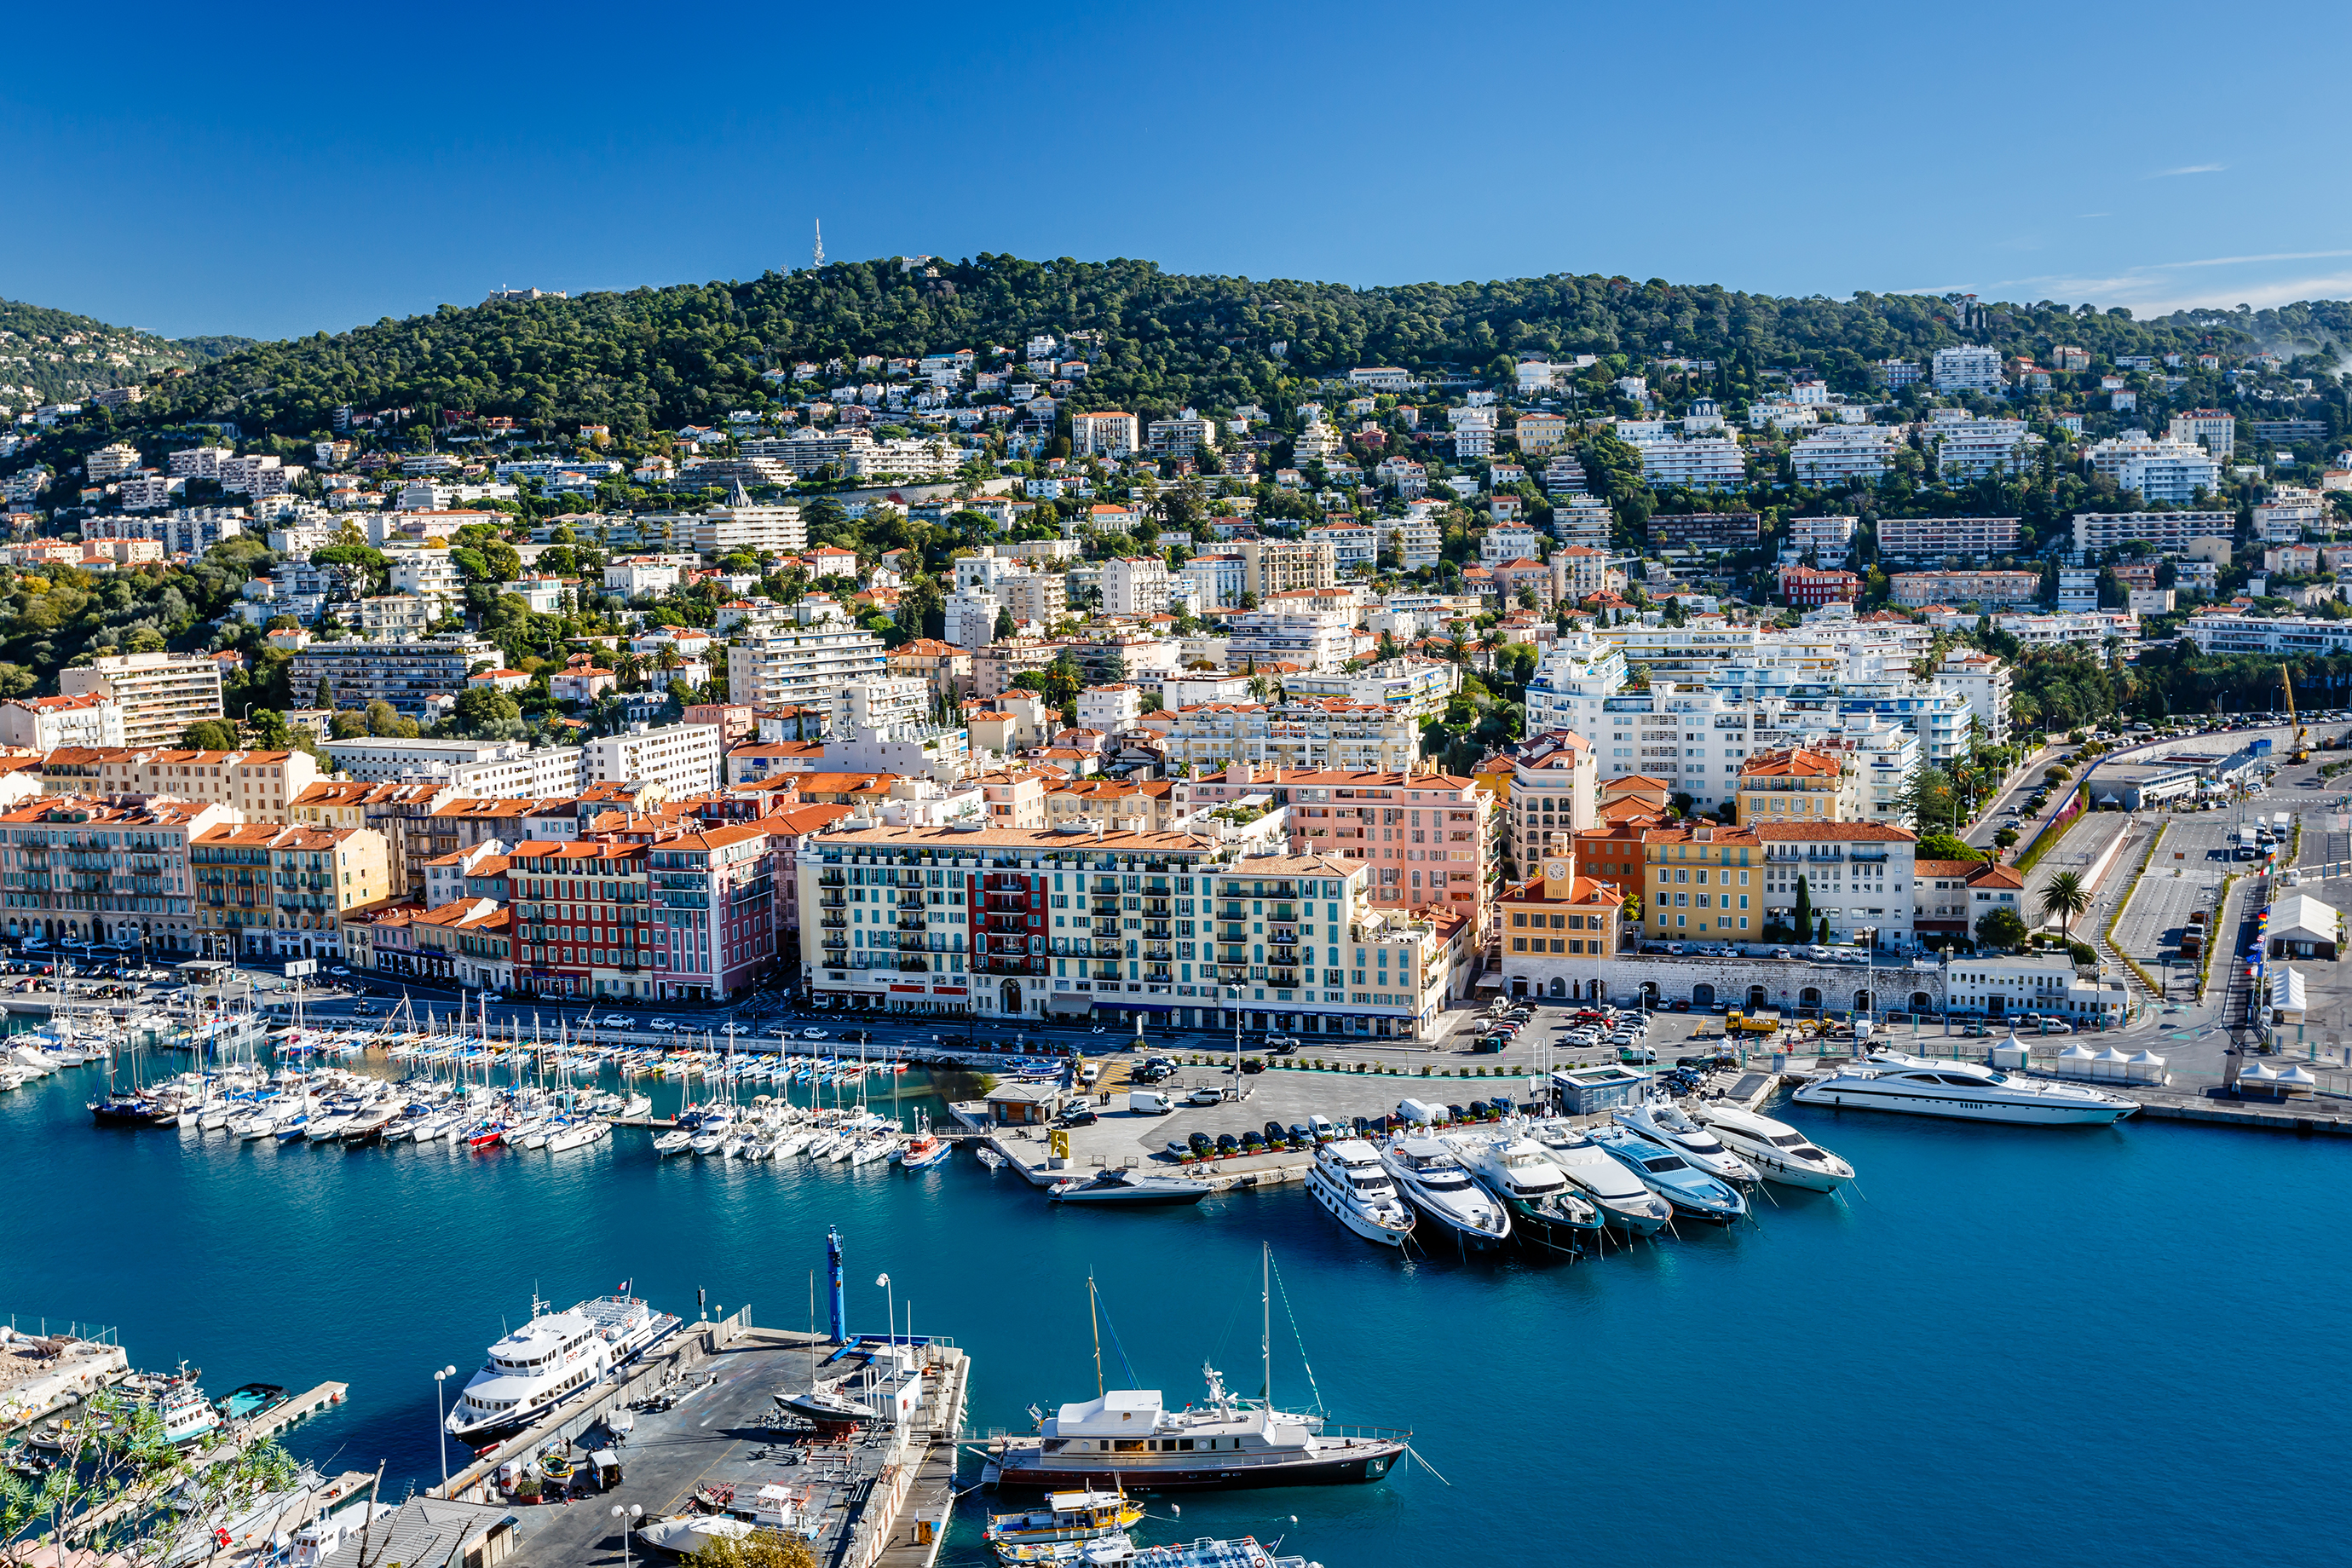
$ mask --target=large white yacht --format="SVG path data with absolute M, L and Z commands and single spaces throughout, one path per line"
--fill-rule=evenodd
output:
M 1693 1166 L 1723 1181 L 1750 1183 L 1759 1179 L 1759 1172 L 1670 1100 L 1654 1100 L 1613 1112 L 1612 1121 L 1682 1155 Z
M 1841 1157 L 1813 1143 L 1807 1135 L 1779 1121 L 1732 1106 L 1702 1104 L 1693 1111 L 1727 1147 L 1758 1168 L 1766 1181 L 1818 1191 L 1833 1191 L 1853 1178 L 1853 1169 Z
M 1480 1187 L 1451 1147 L 1435 1137 L 1398 1137 L 1382 1152 L 1381 1162 L 1410 1205 L 1450 1236 L 1465 1250 L 1495 1247 L 1509 1237 L 1512 1228 L 1509 1212 Z
M 1538 1144 L 1507 1130 L 1455 1134 L 1446 1141 L 1459 1152 L 1475 1178 L 1504 1205 L 1512 1216 L 1514 1233 L 1528 1244 L 1574 1256 L 1583 1251 L 1582 1241 L 1599 1227 L 1598 1210 L 1572 1188 Z
M 593 1299 L 560 1312 L 549 1312 L 544 1302 L 534 1300 L 532 1320 L 489 1346 L 488 1363 L 472 1376 L 446 1418 L 448 1432 L 474 1447 L 502 1440 L 531 1425 L 588 1386 L 609 1378 L 679 1327 L 681 1319 L 652 1310 L 644 1300 L 622 1295 Z
M 1412 1232 L 1413 1220 L 1371 1144 L 1353 1137 L 1321 1145 L 1307 1177 L 1306 1185 L 1318 1203 L 1350 1229 L 1369 1241 L 1401 1247 Z
M 2107 1125 L 2140 1109 L 2139 1102 L 2085 1086 L 2028 1078 L 1974 1063 L 1921 1058 L 1892 1053 L 1879 1053 L 1864 1061 L 1814 1079 L 1794 1091 L 1791 1098 L 1797 1103 L 2027 1125 Z
M 1651 1236 L 1672 1218 L 1672 1206 L 1639 1178 L 1590 1141 L 1581 1129 L 1558 1122 L 1541 1122 L 1532 1129 L 1532 1137 L 1569 1184 L 1583 1195 L 1597 1211 L 1601 1223 L 1630 1237 Z

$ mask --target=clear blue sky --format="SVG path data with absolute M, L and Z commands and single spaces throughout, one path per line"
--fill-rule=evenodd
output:
M 1151 258 L 1171 268 L 1381 284 L 1594 271 L 1795 294 L 1914 289 L 2164 308 L 2352 295 L 2352 233 L 2337 187 L 2351 134 L 2329 77 L 2352 37 L 2352 6 L 2284 0 L 2242 16 L 2162 0 L 2137 5 L 1582 5 L 994 7 L 28 7 L 10 18 L 0 97 L 7 218 L 0 294 L 165 332 L 287 336 L 476 300 L 498 284 L 582 290 L 747 276 L 805 264 L 815 217 L 835 259 L 908 253 Z

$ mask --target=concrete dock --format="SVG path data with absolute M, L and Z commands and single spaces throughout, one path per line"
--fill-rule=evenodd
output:
M 573 1484 L 576 1501 L 513 1505 L 521 1523 L 513 1568 L 551 1568 L 620 1557 L 623 1544 L 612 1505 L 643 1508 L 643 1523 L 690 1511 L 721 1511 L 761 1524 L 809 1533 L 819 1568 L 930 1568 L 954 1502 L 957 1447 L 964 1419 L 970 1359 L 949 1341 L 866 1336 L 839 1345 L 820 1335 L 751 1327 L 738 1316 L 724 1331 L 693 1335 L 668 1380 L 643 1379 L 632 1393 L 631 1430 L 615 1434 L 607 1417 L 567 1434 L 572 1446 L 613 1448 L 621 1460 L 621 1480 L 600 1489 L 587 1465 Z M 777 1395 L 803 1394 L 818 1379 L 845 1379 L 844 1392 L 873 1401 L 896 1386 L 907 1392 L 908 1420 L 820 1434 L 780 1413 Z M 463 1490 L 489 1501 L 504 1494 L 478 1477 Z M 532 1433 L 510 1447 L 533 1454 L 548 1440 Z M 666 1391 L 652 1408 L 642 1398 L 657 1385 Z

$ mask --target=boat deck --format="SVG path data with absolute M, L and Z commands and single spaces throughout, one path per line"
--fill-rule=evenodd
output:
M 625 1478 L 608 1492 L 597 1489 L 585 1465 L 577 1482 L 586 1500 L 578 1505 L 517 1505 L 523 1524 L 511 1568 L 551 1568 L 620 1557 L 623 1546 L 610 1504 L 638 1505 L 648 1521 L 688 1510 L 698 1494 L 753 1516 L 763 1489 L 782 1488 L 786 1502 L 816 1530 L 813 1546 L 819 1568 L 930 1568 L 955 1497 L 956 1441 L 961 1430 L 970 1360 L 958 1348 L 934 1339 L 917 1347 L 925 1360 L 922 1396 L 907 1428 L 879 1425 L 837 1438 L 776 1426 L 776 1394 L 804 1393 L 814 1375 L 856 1380 L 880 1347 L 863 1345 L 845 1350 L 807 1333 L 745 1327 L 695 1360 L 671 1386 L 688 1389 L 668 1411 L 641 1411 L 618 1448 Z M 600 1426 L 570 1433 L 573 1453 L 608 1441 Z

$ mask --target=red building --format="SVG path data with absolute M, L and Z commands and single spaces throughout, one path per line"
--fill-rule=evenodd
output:
M 1785 602 L 1793 608 L 1815 608 L 1833 603 L 1855 603 L 1861 588 L 1861 579 L 1852 572 L 1792 565 L 1781 567 L 1779 585 Z

